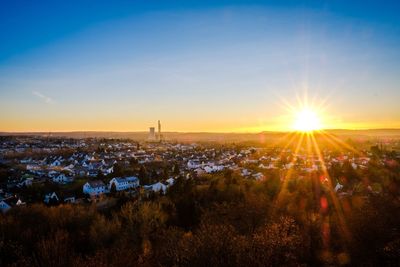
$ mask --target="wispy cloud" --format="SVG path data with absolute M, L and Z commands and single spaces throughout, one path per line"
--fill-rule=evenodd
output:
M 35 91 L 33 91 L 32 94 L 43 100 L 45 103 L 50 104 L 54 103 L 54 100 L 52 98 L 45 95 L 39 92 Z

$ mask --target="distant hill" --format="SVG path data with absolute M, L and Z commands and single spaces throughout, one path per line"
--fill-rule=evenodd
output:
M 186 142 L 212 141 L 221 142 L 228 142 L 259 141 L 263 142 L 267 140 L 275 140 L 283 138 L 291 133 L 286 132 L 266 132 L 254 133 L 223 133 L 201 132 L 164 132 L 162 137 L 166 140 Z M 92 131 L 77 131 L 75 132 L 23 132 L 0 132 L 0 136 L 47 136 L 56 137 L 79 138 L 107 138 L 130 139 L 141 141 L 147 140 L 148 136 L 148 132 L 114 132 Z M 324 130 L 326 132 L 333 135 L 344 138 L 365 138 L 369 139 L 374 137 L 379 138 L 400 138 L 400 129 L 381 129 L 359 130 L 335 129 Z M 316 136 L 321 135 L 316 132 Z
M 337 135 L 346 135 L 371 136 L 379 137 L 386 136 L 400 136 L 400 129 L 373 129 L 359 130 L 339 129 L 331 129 L 329 130 L 325 130 L 328 132 Z

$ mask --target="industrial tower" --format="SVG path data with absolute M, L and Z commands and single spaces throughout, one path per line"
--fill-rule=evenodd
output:
M 161 124 L 159 119 L 158 121 L 158 141 L 162 142 L 160 141 L 162 141 L 161 128 Z

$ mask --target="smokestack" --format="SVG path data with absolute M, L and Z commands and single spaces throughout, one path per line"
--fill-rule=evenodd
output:
M 158 140 L 161 141 L 161 124 L 159 119 L 158 122 Z

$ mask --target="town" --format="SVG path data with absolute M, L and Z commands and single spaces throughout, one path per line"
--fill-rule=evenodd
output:
M 394 187 L 373 177 L 366 179 L 355 178 L 372 172 L 368 168 L 399 169 L 400 151 L 389 149 L 383 150 L 380 143 L 373 145 L 370 149 L 356 152 L 344 149 L 336 151 L 324 149 L 322 158 L 303 149 L 296 151 L 290 148 L 249 146 L 238 144 L 198 143 L 179 143 L 158 140 L 154 137 L 149 141 L 141 141 L 93 138 L 81 139 L 26 136 L 18 137 L 1 137 L 0 148 L 1 179 L 0 184 L 0 210 L 6 212 L 14 207 L 36 203 L 51 205 L 66 203 L 83 204 L 93 202 L 107 202 L 120 196 L 135 198 L 157 194 L 165 194 L 178 178 L 190 179 L 199 184 L 204 183 L 204 177 L 225 173 L 249 180 L 263 182 L 278 176 L 282 183 L 288 173 L 295 171 L 298 179 L 314 173 L 321 175 L 321 179 L 329 183 L 332 188 L 339 197 L 355 194 L 379 194 Z M 399 140 L 386 141 L 385 146 L 391 148 L 399 147 Z M 338 175 L 342 169 L 342 176 Z
M 314 133 L 291 133 L 277 139 L 261 138 L 259 142 L 184 141 L 172 140 L 150 129 L 150 138 L 141 140 L 97 137 L 75 138 L 44 135 L 0 136 L 0 253 L 3 265 L 30 266 L 34 261 L 36 266 L 207 266 L 274 266 L 282 264 L 286 266 L 309 265 L 364 265 L 371 262 L 391 265 L 397 261 L 398 242 L 400 175 L 399 139 L 395 137 L 352 138 Z

